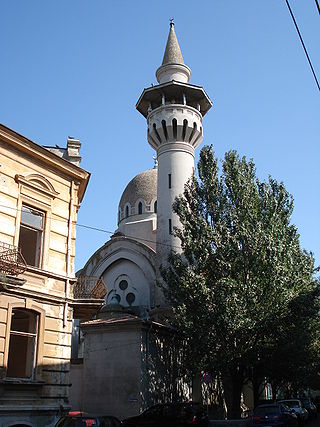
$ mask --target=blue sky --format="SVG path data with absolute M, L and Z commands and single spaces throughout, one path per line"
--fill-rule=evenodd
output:
M 135 109 L 135 104 L 144 88 L 156 83 L 155 72 L 161 63 L 169 29 L 169 19 L 174 17 L 176 31 L 185 62 L 192 70 L 191 83 L 203 86 L 214 104 L 204 119 L 204 143 L 213 144 L 217 157 L 222 158 L 226 150 L 234 149 L 255 161 L 258 176 L 263 180 L 269 175 L 285 184 L 289 192 L 293 194 L 295 207 L 293 221 L 299 229 L 302 247 L 314 252 L 318 265 L 320 261 L 319 225 L 320 209 L 319 173 L 320 94 L 316 86 L 284 0 L 200 0 L 164 0 L 160 2 L 147 0 L 51 0 L 12 0 L 0 3 L 1 24 L 0 29 L 1 56 L 0 79 L 0 122 L 42 145 L 65 145 L 68 134 L 82 141 L 82 167 L 93 174 L 78 216 L 78 223 L 111 231 L 116 228 L 118 202 L 126 185 L 136 174 L 153 166 L 153 150 L 147 145 L 145 120 Z M 314 0 L 289 0 L 292 7 L 315 69 L 320 79 L 320 19 Z M 81 268 L 92 253 L 109 239 L 109 234 L 77 227 L 76 268 Z

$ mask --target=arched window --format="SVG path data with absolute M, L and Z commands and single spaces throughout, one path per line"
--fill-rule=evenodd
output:
M 125 209 L 125 217 L 128 218 L 129 216 L 129 209 L 128 204 Z
M 34 378 L 34 374 L 36 366 L 37 352 L 37 340 L 39 325 L 39 314 L 32 311 L 20 308 L 17 308 L 12 310 L 11 324 L 9 346 L 7 370 L 6 375 L 8 377 L 21 378 Z
M 139 202 L 138 207 L 138 214 L 142 214 L 143 207 L 142 202 Z
M 157 199 L 154 203 L 154 213 L 157 213 Z

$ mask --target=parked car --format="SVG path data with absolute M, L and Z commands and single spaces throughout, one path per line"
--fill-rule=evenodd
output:
M 123 425 L 126 427 L 185 427 L 189 426 L 200 427 L 209 427 L 209 421 L 203 406 L 201 404 L 190 402 L 185 403 L 175 403 L 159 404 L 152 406 L 140 414 L 140 415 L 123 420 Z
M 312 402 L 310 398 L 302 398 L 301 400 L 303 405 L 307 410 L 309 415 L 309 419 L 312 419 L 317 418 L 317 409 L 316 405 Z
M 320 397 L 319 395 L 315 397 L 314 402 L 317 408 L 318 413 L 320 410 Z
M 59 419 L 55 425 L 55 427 L 122 427 L 122 424 L 120 420 L 113 416 L 99 416 L 87 414 L 83 412 L 77 411 L 72 411 L 67 415 L 63 416 Z
M 298 427 L 299 426 L 297 415 L 289 407 L 284 404 L 280 403 L 275 403 L 271 404 L 265 404 L 257 406 L 254 411 L 251 420 L 251 427 Z
M 282 403 L 286 405 L 291 409 L 293 409 L 296 414 L 298 418 L 299 424 L 301 426 L 303 426 L 305 422 L 308 418 L 308 411 L 304 407 L 300 399 L 286 399 L 284 400 L 279 400 L 278 403 Z

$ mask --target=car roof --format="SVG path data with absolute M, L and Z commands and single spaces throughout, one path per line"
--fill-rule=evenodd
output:
M 267 409 L 265 410 L 270 409 L 272 409 L 273 408 L 279 410 L 280 404 L 276 403 L 272 403 L 274 404 L 264 404 L 258 405 L 258 406 L 254 408 L 254 413 L 256 410 Z
M 111 415 L 101 415 L 86 413 L 75 413 L 73 414 L 69 414 L 64 416 L 64 417 L 69 418 L 105 418 L 116 418 L 115 416 Z

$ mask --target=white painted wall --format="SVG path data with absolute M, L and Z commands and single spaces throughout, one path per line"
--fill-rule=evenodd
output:
M 169 233 L 169 219 L 171 219 L 172 228 L 180 225 L 177 215 L 172 212 L 172 205 L 176 197 L 184 192 L 184 185 L 191 176 L 193 172 L 194 164 L 194 156 L 192 147 L 185 145 L 188 150 L 184 151 L 175 149 L 175 144 L 167 144 L 167 147 L 162 146 L 158 153 L 158 219 L 157 242 L 157 258 L 161 259 L 161 263 L 165 263 L 167 258 L 168 252 L 172 249 L 178 252 L 180 251 L 180 240 Z M 171 188 L 169 188 L 169 173 L 171 176 Z
M 138 265 L 126 259 L 122 258 L 110 266 L 103 274 L 103 278 L 108 287 L 107 302 L 111 301 L 113 288 L 121 299 L 119 303 L 125 307 L 129 306 L 126 298 L 129 293 L 133 293 L 135 296 L 134 306 L 145 306 L 150 307 L 150 290 L 148 281 L 143 270 L 143 265 Z M 124 290 L 120 289 L 119 285 L 122 280 L 127 281 L 128 287 Z

